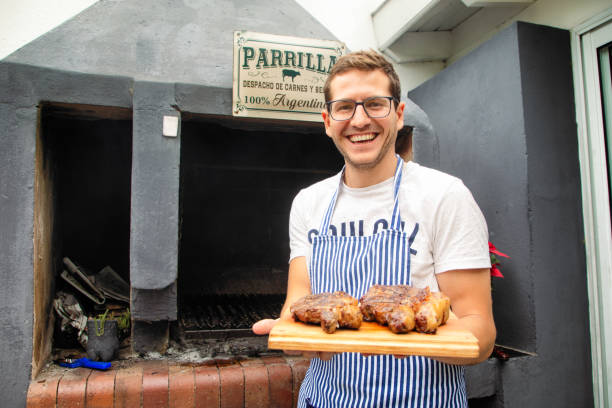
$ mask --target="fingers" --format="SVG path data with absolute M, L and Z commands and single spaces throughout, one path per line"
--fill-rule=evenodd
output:
M 269 334 L 271 330 L 278 321 L 280 319 L 263 319 L 253 324 L 252 329 L 253 332 L 258 335 L 265 335 Z
M 305 351 L 301 354 L 306 358 L 311 359 L 316 357 L 317 358 L 321 359 L 323 361 L 327 361 L 331 360 L 336 353 L 332 352 L 321 352 Z
M 398 359 L 402 359 L 408 357 L 407 355 L 393 355 L 394 358 Z M 367 353 L 359 353 L 364 357 L 368 357 L 376 355 L 377 354 Z
M 290 350 L 283 350 L 283 353 L 287 355 L 296 356 L 302 355 L 303 353 L 302 351 Z
M 334 355 L 338 353 L 328 352 L 319 352 L 318 354 L 320 359 L 324 361 L 328 361 L 331 360 Z

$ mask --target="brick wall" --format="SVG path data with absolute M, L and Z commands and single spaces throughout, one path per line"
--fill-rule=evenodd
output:
M 146 407 L 217 407 L 221 408 L 254 407 L 288 408 L 296 406 L 299 389 L 309 364 L 307 359 L 279 356 L 267 356 L 259 358 L 241 360 L 233 359 L 219 359 L 199 364 L 169 362 L 165 360 L 141 361 L 114 367 L 107 371 L 99 371 L 82 368 L 68 369 L 56 369 L 49 373 L 45 373 L 30 383 L 26 407 Z

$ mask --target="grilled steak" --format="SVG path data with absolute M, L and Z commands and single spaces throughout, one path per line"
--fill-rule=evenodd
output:
M 357 300 L 349 295 L 342 291 L 331 293 L 327 292 L 303 297 L 291 305 L 290 311 L 293 315 L 294 319 L 307 323 L 321 324 L 321 326 L 326 333 L 333 333 L 338 327 L 358 329 L 361 326 L 362 316 Z
M 415 322 L 417 331 L 425 333 L 435 333 L 438 327 L 446 323 L 448 319 L 450 311 L 450 299 L 441 292 L 431 292 L 423 301 L 419 306 L 415 316 Z
M 445 323 L 448 318 L 450 303 L 449 298 L 440 292 L 431 293 L 429 288 L 420 289 L 405 285 L 373 285 L 360 300 L 360 308 L 366 321 L 376 321 L 382 325 L 386 325 L 395 333 L 405 333 L 415 329 L 420 332 L 427 333 L 435 333 L 438 326 Z

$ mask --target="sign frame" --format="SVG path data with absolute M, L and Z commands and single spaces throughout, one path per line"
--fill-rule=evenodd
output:
M 330 69 L 338 58 L 346 53 L 346 47 L 344 43 L 337 41 L 283 36 L 249 31 L 234 31 L 233 67 L 233 88 L 232 115 L 238 117 L 265 118 L 304 121 L 322 122 L 321 112 L 324 108 L 323 86 Z

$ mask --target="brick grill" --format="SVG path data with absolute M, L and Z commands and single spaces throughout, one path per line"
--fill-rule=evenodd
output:
M 265 337 L 252 335 L 251 326 L 256 320 L 279 317 L 287 282 L 287 259 L 289 252 L 286 227 L 291 201 L 299 189 L 338 171 L 338 157 L 318 128 L 297 126 L 270 128 L 269 123 L 243 125 L 232 120 L 185 116 L 181 126 L 180 144 L 161 137 L 148 141 L 153 126 L 167 113 L 167 109 L 105 109 L 49 103 L 43 107 L 37 166 L 44 176 L 39 201 L 50 210 L 42 214 L 37 238 L 48 262 L 38 266 L 36 288 L 43 288 L 34 294 L 40 305 L 51 305 L 57 266 L 51 261 L 67 255 L 96 272 L 109 262 L 130 283 L 131 343 L 133 353 L 143 355 L 153 352 L 164 355 L 169 347 L 196 350 L 201 357 L 232 356 L 256 357 L 268 353 Z M 239 398 L 243 403 L 226 406 L 247 406 L 252 390 L 267 384 L 269 405 L 288 392 L 292 403 L 297 395 L 296 382 L 294 366 L 247 363 L 247 359 L 235 364 L 216 363 L 215 370 L 193 366 L 177 368 L 170 363 L 165 371 L 146 372 L 146 364 L 102 374 L 79 369 L 65 372 L 59 378 L 42 379 L 37 374 L 48 361 L 52 338 L 36 343 L 30 402 L 49 399 L 57 406 L 107 406 L 96 400 L 109 393 L 124 406 L 153 405 L 165 406 L 179 400 L 171 395 L 175 379 L 193 376 L 197 394 L 182 397 L 186 402 L 218 398 L 222 402 Z M 146 163 L 174 170 L 162 176 L 165 201 L 149 195 Z M 136 105 L 148 103 L 149 92 L 162 92 L 174 102 L 174 87 L 141 84 L 135 89 Z M 91 213 L 108 214 L 95 229 L 106 234 L 90 234 L 79 229 L 88 224 Z M 92 199 L 91 185 L 97 190 L 112 191 L 110 202 Z M 38 319 L 35 340 L 50 332 L 44 319 Z M 99 254 L 111 253 L 117 257 L 98 265 Z M 111 175 L 106 169 L 109 159 L 118 164 Z M 120 248 L 101 246 L 97 243 L 121 243 Z M 40 307 L 37 316 L 48 316 L 50 311 Z M 161 223 L 150 222 L 150 213 L 154 213 Z M 80 196 L 91 208 L 73 200 Z M 208 134 L 223 135 L 217 138 L 201 137 Z M 157 238 L 155 249 L 150 244 L 152 237 Z M 53 207 L 52 197 L 62 198 Z M 167 242 L 161 237 L 176 237 Z M 228 156 L 228 152 L 246 152 Z M 109 142 L 107 134 L 116 135 Z
M 50 407 L 171 407 L 182 408 L 211 407 L 228 408 L 232 407 L 283 408 L 295 407 L 300 386 L 308 366 L 308 359 L 279 356 L 265 356 L 260 358 L 244 359 L 221 359 L 208 361 L 204 364 L 180 364 L 163 360 L 131 362 L 120 367 L 116 366 L 107 371 L 98 371 L 82 368 L 57 370 L 40 377 L 29 384 L 27 408 Z

